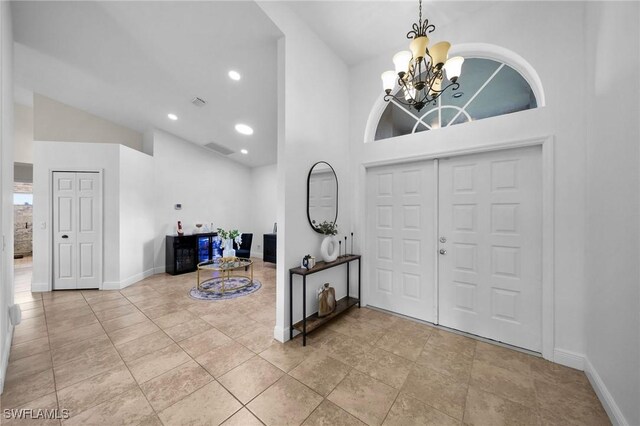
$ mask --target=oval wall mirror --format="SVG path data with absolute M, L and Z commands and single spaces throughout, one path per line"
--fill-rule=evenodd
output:
M 307 214 L 310 226 L 317 232 L 322 234 L 317 225 L 325 221 L 332 224 L 336 222 L 338 213 L 338 181 L 334 170 L 330 164 L 324 161 L 319 161 L 312 166 L 308 174 L 307 187 Z

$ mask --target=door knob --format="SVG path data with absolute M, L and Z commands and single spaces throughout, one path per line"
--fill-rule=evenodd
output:
M 68 235 L 62 235 L 62 237 L 60 238 L 67 239 L 68 237 Z
M 441 255 L 446 255 L 447 251 L 444 249 L 440 249 L 439 252 Z
M 446 243 L 447 240 L 446 237 L 443 236 L 439 238 L 439 241 L 442 243 Z

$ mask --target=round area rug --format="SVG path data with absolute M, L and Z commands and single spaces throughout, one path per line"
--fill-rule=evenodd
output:
M 225 280 L 225 292 L 221 293 L 222 285 L 222 279 L 219 277 L 206 280 L 201 285 L 201 287 L 209 291 L 202 291 L 194 287 L 189 291 L 189 296 L 194 299 L 201 300 L 226 300 L 248 295 L 255 292 L 261 288 L 261 283 L 256 279 L 249 285 L 243 288 L 251 279 L 244 277 L 233 277 L 228 280 Z

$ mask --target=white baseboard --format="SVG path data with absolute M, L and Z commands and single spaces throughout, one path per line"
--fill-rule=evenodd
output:
M 127 287 L 148 277 L 155 274 L 155 268 L 152 268 L 147 270 L 140 273 L 134 275 L 120 282 L 120 289 L 126 288 Z
M 120 282 L 108 282 L 104 281 L 102 286 L 102 290 L 119 290 L 121 289 L 121 285 Z
M 4 344 L 0 362 L 0 395 L 3 392 L 5 379 L 8 365 L 9 361 L 12 339 L 14 327 L 10 325 Z
M 614 399 L 596 370 L 587 358 L 585 358 L 585 372 L 590 382 L 610 419 L 614 425 L 628 426 L 629 424 Z
M 155 267 L 134 275 L 118 282 L 104 282 L 101 290 L 121 290 L 154 274 L 155 272 Z
M 283 328 L 276 325 L 274 328 L 274 338 L 279 341 L 283 343 L 289 340 L 289 327 L 287 327 Z
M 47 292 L 49 291 L 49 287 L 48 283 L 32 283 L 31 287 L 31 291 L 34 292 Z
M 152 270 L 154 271 L 153 274 L 159 274 L 166 273 L 166 266 L 162 265 L 164 266 L 156 267 Z
M 585 355 L 581 354 L 567 350 L 555 348 L 554 353 L 554 362 L 568 367 L 583 371 L 585 364 Z

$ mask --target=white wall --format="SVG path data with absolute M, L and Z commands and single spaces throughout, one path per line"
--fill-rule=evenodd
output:
M 392 67 L 391 58 L 394 52 L 387 52 L 350 70 L 351 124 L 352 168 L 360 170 L 360 177 L 355 188 L 355 194 L 365 194 L 364 164 L 415 158 L 458 148 L 478 147 L 517 139 L 542 137 L 551 135 L 555 141 L 555 274 L 555 360 L 580 368 L 585 347 L 584 330 L 584 156 L 584 126 L 576 124 L 584 112 L 584 74 L 580 72 L 558 72 L 586 66 L 584 55 L 584 3 L 548 2 L 542 7 L 537 2 L 497 2 L 494 6 L 480 11 L 447 27 L 438 27 L 430 38 L 435 41 L 448 39 L 452 44 L 485 43 L 501 46 L 518 54 L 531 64 L 541 78 L 546 94 L 546 107 L 397 138 L 364 144 L 364 134 L 371 108 L 383 95 L 379 74 Z M 365 214 L 362 201 L 356 214 L 357 234 L 364 235 Z M 508 25 L 486 25 L 489 21 Z M 535 34 L 535 37 L 526 37 L 522 34 Z M 544 31 L 540 31 L 540 24 L 544 22 Z M 554 46 L 549 49 L 542 46 Z
M 14 285 L 13 274 L 13 158 L 13 119 L 13 43 L 10 2 L 0 2 L 0 164 L 0 196 L 0 222 L 2 230 L 2 255 L 0 261 L 0 392 L 2 391 L 8 362 L 12 331 L 8 316 L 8 308 L 13 302 Z
M 34 140 L 91 143 L 111 143 L 124 145 L 139 151 L 143 151 L 143 137 L 141 133 L 119 125 L 84 111 L 59 102 L 39 94 L 34 94 Z
M 154 205 L 154 161 L 153 157 L 127 147 L 120 145 L 119 160 L 119 215 L 120 219 L 119 224 L 120 288 L 125 287 L 153 274 L 154 268 L 154 210 L 149 207 Z
M 349 91 L 347 66 L 283 3 L 260 2 L 261 7 L 285 35 L 279 42 L 278 94 L 279 98 L 278 172 L 278 245 L 276 327 L 274 333 L 276 338 L 283 341 L 288 339 L 289 314 L 288 310 L 289 296 L 288 269 L 300 264 L 301 258 L 308 253 L 318 256 L 321 236 L 312 230 L 308 222 L 306 212 L 306 180 L 309 169 L 316 161 L 325 160 L 334 167 L 341 188 L 351 188 L 351 179 L 348 160 L 349 156 L 349 117 L 348 104 L 344 97 Z M 314 290 L 324 282 L 328 281 L 334 284 L 338 297 L 345 294 L 344 283 L 344 271 L 342 266 L 339 271 L 335 270 L 314 275 L 308 280 L 309 290 L 307 296 L 309 314 L 317 310 L 317 297 Z M 338 217 L 340 233 L 351 231 L 350 209 L 352 205 L 349 190 L 341 190 L 339 197 L 340 211 Z M 294 321 L 302 318 L 301 295 L 301 285 L 297 281 L 294 291 Z
M 256 256 L 261 257 L 263 253 L 263 235 L 273 232 L 273 225 L 277 220 L 277 165 L 275 164 L 251 169 L 252 189 L 252 198 L 254 207 L 252 225 L 254 235 L 252 245 L 252 256 Z
M 587 180 L 586 263 L 586 369 L 612 419 L 619 424 L 640 425 L 640 419 L 640 245 L 640 187 L 639 160 L 640 74 L 639 34 L 640 8 L 637 2 L 606 3 L 589 2 L 586 7 L 588 62 L 596 66 L 589 68 L 587 87 L 589 109 L 586 115 L 587 137 Z M 615 72 L 607 64 L 616 63 Z
M 213 224 L 224 229 L 237 229 L 243 232 L 253 232 L 252 219 L 258 212 L 252 198 L 252 187 L 251 172 L 249 168 L 163 131 L 155 130 L 153 140 L 155 202 L 155 245 L 155 273 L 165 272 L 165 239 L 167 234 L 175 234 L 177 220 L 181 220 L 186 233 L 194 232 L 196 223 Z M 182 203 L 182 210 L 173 209 L 176 203 Z
M 115 144 L 84 143 L 72 142 L 51 142 L 35 141 L 34 145 L 33 218 L 33 268 L 32 291 L 46 291 L 51 289 L 51 272 L 50 267 L 52 259 L 51 222 L 51 201 L 50 196 L 51 180 L 51 171 L 60 170 L 103 170 L 103 216 L 104 220 L 103 235 L 103 278 L 105 287 L 112 288 L 119 286 L 120 278 L 120 182 L 119 178 L 120 146 Z
M 15 103 L 14 108 L 15 125 L 14 132 L 14 142 L 15 146 L 14 159 L 15 162 L 31 164 L 33 163 L 33 146 L 34 134 L 33 107 L 23 105 Z

